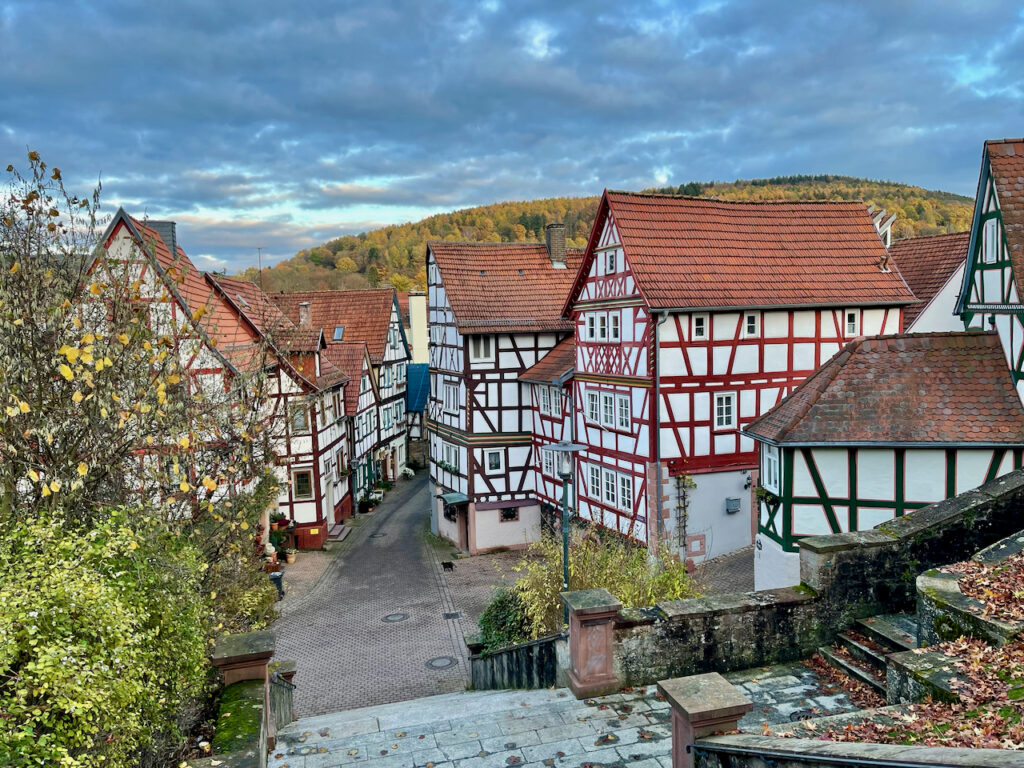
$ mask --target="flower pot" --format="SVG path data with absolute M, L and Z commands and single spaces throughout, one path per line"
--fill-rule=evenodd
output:
M 286 564 L 293 564 L 296 559 L 296 553 L 286 553 Z

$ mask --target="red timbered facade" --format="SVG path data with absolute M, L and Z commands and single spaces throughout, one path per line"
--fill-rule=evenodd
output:
M 867 208 L 857 203 L 739 203 L 655 195 L 605 192 L 586 253 L 564 311 L 575 327 L 576 361 L 573 393 L 576 439 L 589 447 L 579 454 L 576 479 L 581 517 L 645 543 L 666 542 L 691 559 L 713 557 L 752 543 L 751 492 L 757 463 L 753 441 L 739 433 L 743 426 L 771 407 L 850 339 L 866 334 L 893 333 L 901 330 L 901 307 L 915 300 L 898 274 L 888 269 L 886 249 Z

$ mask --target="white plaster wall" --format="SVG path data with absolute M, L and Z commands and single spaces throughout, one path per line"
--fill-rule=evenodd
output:
M 962 284 L 965 264 L 961 265 L 908 328 L 906 332 L 925 332 L 958 331 L 964 330 L 963 321 L 954 312 L 957 298 Z
M 705 535 L 705 555 L 693 556 L 679 548 L 680 557 L 692 557 L 697 562 L 731 552 L 751 544 L 751 517 L 750 490 L 743 487 L 750 475 L 744 475 L 739 471 L 730 471 L 693 475 L 697 487 L 689 492 L 689 511 L 687 523 L 687 536 L 692 537 L 698 535 Z M 678 536 L 676 528 L 678 515 L 676 509 L 678 496 L 674 479 L 668 478 L 664 489 L 669 497 L 666 506 L 669 516 L 665 527 L 675 541 Z M 727 497 L 740 498 L 740 513 L 727 514 L 725 509 Z
M 475 517 L 475 545 L 478 550 L 519 546 L 539 540 L 541 528 L 540 505 L 519 506 L 519 520 L 514 522 L 500 522 L 501 509 L 476 510 L 474 505 L 472 513 Z
M 800 583 L 799 553 L 786 553 L 779 544 L 767 536 L 758 535 L 755 542 L 754 553 L 754 590 L 766 590 L 794 586 Z
M 448 540 L 457 546 L 459 545 L 458 525 L 457 521 L 450 521 L 444 517 L 443 510 L 444 505 L 443 500 L 435 497 L 433 506 L 434 510 L 433 521 L 432 526 L 436 526 L 438 535 Z

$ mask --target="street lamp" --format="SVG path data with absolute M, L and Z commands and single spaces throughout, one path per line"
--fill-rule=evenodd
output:
M 569 592 L 569 511 L 568 490 L 573 478 L 573 454 L 586 448 L 587 446 L 563 440 L 544 449 L 555 453 L 556 471 L 559 477 L 563 481 L 562 492 L 562 527 L 563 549 L 563 592 Z M 564 604 L 564 623 L 568 625 L 568 605 Z

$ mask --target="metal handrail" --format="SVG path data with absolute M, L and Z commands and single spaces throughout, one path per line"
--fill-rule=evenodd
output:
M 271 672 L 270 683 L 293 690 L 297 689 L 297 685 L 287 680 L 277 672 Z
M 687 751 L 695 755 L 721 754 L 750 756 L 758 759 L 769 766 L 776 765 L 778 761 L 814 763 L 821 765 L 847 766 L 851 768 L 957 768 L 933 762 L 912 762 L 870 758 L 862 758 L 778 751 L 759 748 L 718 745 L 703 745 L 691 744 L 686 747 Z

